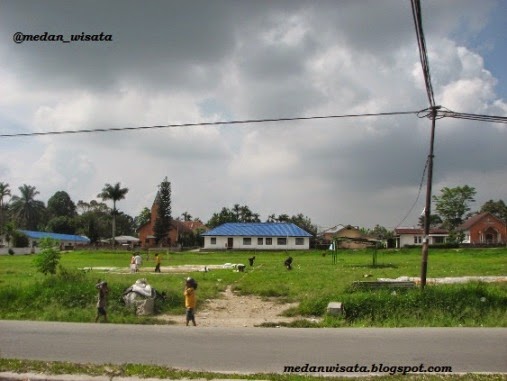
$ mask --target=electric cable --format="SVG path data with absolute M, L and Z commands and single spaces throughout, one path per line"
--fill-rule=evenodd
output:
M 264 123 L 311 120 L 344 118 L 367 117 L 401 115 L 407 115 L 412 114 L 417 115 L 420 111 L 398 111 L 396 112 L 368 113 L 358 114 L 331 115 L 325 116 L 294 117 L 282 118 L 273 118 L 242 120 L 207 122 L 187 123 L 149 126 L 125 127 L 118 127 L 91 129 L 70 130 L 22 133 L 8 134 L 0 134 L 0 138 L 23 137 L 72 134 L 86 133 L 109 132 L 129 131 L 138 130 L 191 127 L 202 126 L 236 125 L 245 124 Z
M 421 8 L 419 0 L 412 0 L 412 11 L 419 50 L 420 59 L 427 93 L 430 106 L 434 109 L 435 105 L 434 94 L 432 84 L 430 72 L 426 46 L 422 23 L 422 15 Z
M 397 224 L 395 228 L 398 228 L 408 217 L 411 213 L 415 207 L 418 201 L 421 194 L 424 181 L 429 162 L 429 157 L 426 161 L 421 178 L 418 191 L 417 196 L 414 202 L 402 220 Z

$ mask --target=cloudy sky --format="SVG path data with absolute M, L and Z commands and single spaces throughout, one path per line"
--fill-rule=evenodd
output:
M 238 120 L 415 111 L 428 107 L 409 1 L 393 0 L 148 1 L 44 1 L 0 0 L 0 134 L 131 127 Z M 159 183 L 167 176 L 172 185 L 173 218 L 186 211 L 206 222 L 214 212 L 237 203 L 248 206 L 265 220 L 269 214 L 305 214 L 322 228 L 346 223 L 370 228 L 378 224 L 388 227 L 415 225 L 424 205 L 425 185 L 416 203 L 429 146 L 431 120 L 413 115 L 402 115 L 253 124 L 184 127 L 117 132 L 0 138 L 0 181 L 9 183 L 14 195 L 22 183 L 36 186 L 44 203 L 57 191 L 66 190 L 74 201 L 95 199 L 105 184 L 119 182 L 130 191 L 117 207 L 133 216 L 152 204 Z M 436 103 L 457 112 L 507 116 L 507 47 L 505 43 L 507 4 L 504 0 L 426 0 L 422 2 L 423 22 Z M 446 118 L 437 121 L 433 193 L 445 186 L 471 185 L 477 189 L 476 210 L 488 199 L 507 201 L 507 125 Z M 70 40 L 72 35 L 109 35 L 112 41 L 34 42 L 13 43 L 15 32 L 34 35 L 46 33 Z

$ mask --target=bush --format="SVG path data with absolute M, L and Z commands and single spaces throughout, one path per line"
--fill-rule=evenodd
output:
M 15 231 L 12 235 L 12 245 L 15 247 L 23 248 L 24 247 L 28 247 L 29 245 L 29 240 L 27 236 L 21 232 Z
M 11 248 L 8 249 L 8 254 L 10 255 L 14 255 L 15 253 L 13 249 Z
M 51 238 L 44 238 L 40 240 L 39 245 L 41 247 L 41 251 L 36 257 L 34 262 L 37 270 L 45 275 L 50 274 L 55 275 L 57 267 L 60 260 L 60 254 L 56 247 L 58 247 L 58 241 Z

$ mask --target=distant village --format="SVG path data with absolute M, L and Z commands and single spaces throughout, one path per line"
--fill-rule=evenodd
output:
M 0 254 L 36 253 L 39 240 L 49 237 L 55 240 L 63 251 L 81 248 L 96 249 L 100 247 L 131 250 L 149 250 L 163 247 L 172 250 L 199 249 L 205 251 L 236 250 L 300 250 L 338 248 L 346 249 L 383 248 L 398 248 L 422 246 L 426 239 L 429 245 L 478 245 L 487 246 L 507 244 L 507 209 L 503 201 L 489 201 L 478 211 L 459 218 L 454 214 L 453 224 L 439 215 L 431 215 L 429 235 L 425 236 L 423 226 L 424 218 L 420 218 L 420 227 L 397 227 L 391 230 L 378 225 L 371 230 L 348 224 L 339 224 L 319 231 L 310 218 L 301 214 L 290 216 L 286 214 L 272 215 L 264 222 L 245 205 L 234 204 L 231 208 L 224 207 L 205 223 L 185 212 L 176 218 L 171 217 L 171 184 L 166 178 L 161 184 L 152 205 L 133 218 L 118 210 L 116 204 L 127 196 L 128 190 L 118 183 L 114 185 L 107 184 L 98 196 L 102 201 L 93 200 L 89 202 L 79 201 L 76 205 L 65 191 L 56 192 L 48 201 L 47 206 L 36 198 L 39 193 L 34 186 L 24 185 L 18 188 L 20 195 L 13 194 L 8 184 L 0 182 Z M 444 190 L 467 194 L 470 202 L 475 194 L 475 189 L 465 186 Z M 446 202 L 445 196 L 450 194 L 442 194 L 440 199 L 435 195 L 435 202 Z M 465 203 L 463 211 L 470 207 Z M 113 203 L 112 209 L 106 202 Z

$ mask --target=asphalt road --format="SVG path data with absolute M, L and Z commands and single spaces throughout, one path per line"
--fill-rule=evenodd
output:
M 355 371 L 362 370 L 369 374 L 373 363 L 387 371 L 403 366 L 427 370 L 431 367 L 452 367 L 452 372 L 484 372 L 507 373 L 507 329 L 499 328 L 405 328 L 383 329 L 371 328 L 351 329 L 238 328 L 234 329 L 220 328 L 154 326 L 17 321 L 0 321 L 0 357 L 7 358 L 64 361 L 87 363 L 131 363 L 154 364 L 183 369 L 231 373 L 284 373 L 284 366 L 303 367 L 307 365 L 308 374 L 316 374 L 318 369 L 311 366 L 345 366 L 346 373 L 358 375 Z

